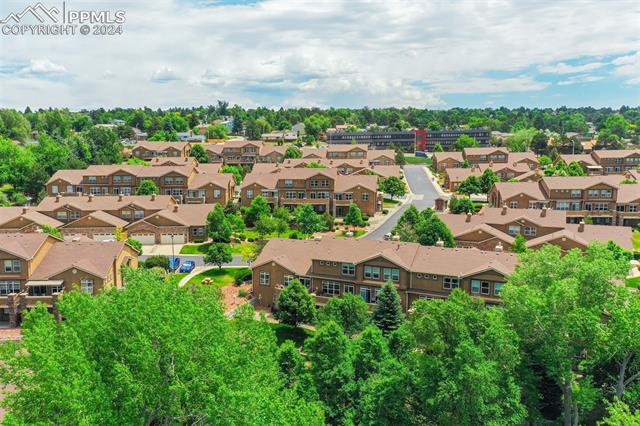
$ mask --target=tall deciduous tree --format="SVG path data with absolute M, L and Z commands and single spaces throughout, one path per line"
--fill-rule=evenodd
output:
M 216 265 L 221 270 L 223 264 L 230 263 L 233 259 L 233 257 L 230 244 L 225 243 L 215 243 L 210 245 L 204 257 L 204 262 Z
M 361 297 L 346 292 L 342 297 L 331 297 L 319 312 L 318 317 L 321 322 L 334 321 L 342 327 L 345 334 L 350 337 L 363 331 L 366 326 L 371 322 L 367 305 Z
M 297 207 L 294 212 L 295 222 L 301 232 L 309 235 L 324 230 L 324 222 L 322 216 L 315 212 L 312 205 L 308 204 L 304 204 Z
M 276 307 L 275 318 L 283 323 L 296 326 L 302 323 L 313 323 L 315 320 L 315 301 L 313 297 L 301 283 L 297 278 L 291 282 L 288 286 L 281 291 L 276 302 Z
M 361 227 L 366 225 L 366 223 L 362 216 L 361 210 L 355 203 L 351 203 L 347 215 L 343 219 L 343 224 L 357 227 Z
M 191 148 L 190 152 L 190 156 L 194 157 L 200 163 L 207 163 L 208 161 L 208 155 L 202 144 L 194 144 Z
M 214 208 L 207 216 L 207 233 L 214 242 L 229 242 L 231 236 L 233 232 L 233 230 L 224 212 L 224 209 L 218 203 Z
M 392 199 L 396 197 L 400 197 L 406 195 L 406 185 L 404 181 L 399 178 L 395 176 L 391 176 L 386 178 L 379 183 L 379 187 L 380 191 L 390 195 Z
M 160 190 L 156 184 L 152 180 L 148 179 L 143 179 L 140 183 L 140 184 L 136 192 L 136 195 L 151 195 L 156 194 L 156 195 L 160 193 Z

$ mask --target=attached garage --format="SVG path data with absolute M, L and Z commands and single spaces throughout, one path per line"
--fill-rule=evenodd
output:
M 102 233 L 98 234 L 94 234 L 93 236 L 93 239 L 97 241 L 105 241 L 114 240 L 116 239 L 114 234 L 112 233 Z
M 163 233 L 162 235 L 161 233 L 161 244 L 171 244 L 172 242 L 172 235 L 173 235 L 173 243 L 176 244 L 182 244 L 186 243 L 186 239 L 184 234 L 172 234 L 171 233 L 167 234 Z
M 136 240 L 140 241 L 141 244 L 146 245 L 154 245 L 155 243 L 155 234 L 131 234 L 130 237 Z

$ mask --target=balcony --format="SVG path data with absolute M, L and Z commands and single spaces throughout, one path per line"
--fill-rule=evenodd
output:
M 184 203 L 187 204 L 204 204 L 205 202 L 205 197 L 203 196 L 184 196 Z

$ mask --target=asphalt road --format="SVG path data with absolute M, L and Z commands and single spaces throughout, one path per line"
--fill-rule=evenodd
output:
M 412 193 L 410 200 L 391 216 L 379 227 L 362 238 L 367 239 L 383 239 L 384 235 L 391 231 L 405 210 L 412 204 L 416 206 L 419 210 L 429 207 L 433 208 L 435 205 L 435 200 L 439 195 L 435 185 L 428 177 L 422 165 L 404 165 L 404 174 Z
M 181 264 L 188 260 L 193 260 L 197 266 L 205 266 L 203 255 L 190 255 L 178 254 L 176 255 L 180 260 Z M 247 262 L 243 261 L 241 256 L 233 256 L 233 261 L 222 266 L 250 266 Z M 138 257 L 140 261 L 147 260 L 145 259 L 150 256 L 147 255 L 142 255 Z

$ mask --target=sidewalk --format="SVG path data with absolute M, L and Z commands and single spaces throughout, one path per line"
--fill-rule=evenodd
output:
M 172 244 L 158 244 L 156 245 L 143 245 L 142 247 L 143 255 L 159 255 L 172 256 Z M 180 255 L 180 251 L 185 244 L 173 244 L 173 251 L 176 256 Z

